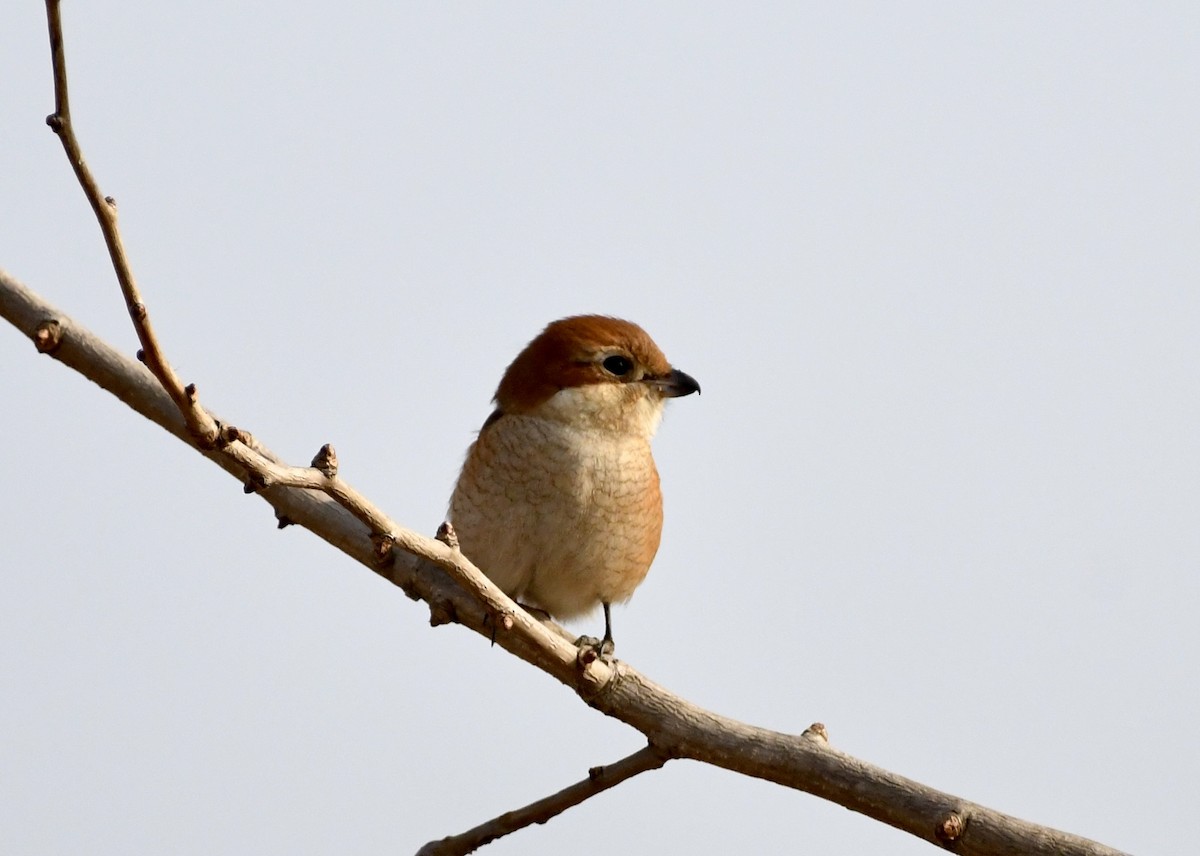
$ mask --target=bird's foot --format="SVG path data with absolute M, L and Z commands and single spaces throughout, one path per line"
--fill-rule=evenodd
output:
M 601 639 L 585 635 L 580 637 L 574 642 L 579 650 L 578 659 L 581 664 L 586 665 L 598 659 L 611 664 L 614 658 L 615 645 L 611 638 Z

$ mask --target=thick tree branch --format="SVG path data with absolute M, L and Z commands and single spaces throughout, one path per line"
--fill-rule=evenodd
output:
M 382 563 L 367 526 L 326 495 L 309 489 L 275 485 L 259 492 L 280 517 L 301 525 L 414 596 L 448 611 L 455 619 L 574 689 L 589 705 L 636 728 L 665 754 L 701 761 L 814 794 L 962 854 L 985 856 L 1014 853 L 1111 856 L 1119 851 L 1073 835 L 1023 821 L 939 791 L 856 759 L 828 745 L 820 728 L 797 736 L 747 725 L 703 709 L 655 684 L 625 662 L 580 664 L 577 648 L 514 605 L 511 631 L 497 633 L 492 610 L 431 561 L 397 549 Z M 0 313 L 34 342 L 37 348 L 86 376 L 188 444 L 195 445 L 175 405 L 143 366 L 117 352 L 0 270 Z M 460 573 L 479 574 L 447 545 L 413 534 L 414 541 L 457 566 Z M 248 474 L 237 462 L 215 450 L 199 451 L 244 483 Z M 254 452 L 272 463 L 280 459 L 254 440 Z M 486 591 L 490 584 L 484 577 L 477 583 Z

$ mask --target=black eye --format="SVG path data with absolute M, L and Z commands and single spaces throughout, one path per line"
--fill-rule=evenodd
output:
M 633 362 L 628 358 L 621 355 L 612 355 L 603 360 L 602 365 L 607 371 L 616 376 L 621 377 L 629 373 L 633 368 Z

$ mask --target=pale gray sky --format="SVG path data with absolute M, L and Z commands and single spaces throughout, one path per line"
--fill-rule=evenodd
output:
M 128 249 L 170 357 L 210 407 L 299 463 L 332 441 L 347 477 L 401 522 L 431 533 L 504 365 L 551 318 L 598 311 L 639 321 L 705 394 L 673 402 L 656 444 L 668 510 L 663 546 L 645 586 L 614 617 L 620 655 L 669 688 L 724 714 L 790 732 L 822 720 L 840 749 L 966 798 L 1138 853 L 1190 853 L 1197 797 L 1200 623 L 1200 6 L 1194 3 L 621 4 L 171 3 L 67 3 L 66 26 L 77 128 L 104 189 L 118 198 Z M 0 327 L 0 428 L 8 451 L 0 511 L 0 847 L 5 853 L 400 854 L 559 788 L 640 746 L 641 735 L 592 711 L 551 680 L 460 628 L 429 629 L 425 608 L 301 531 L 276 532 L 268 508 L 178 442 Z M 920 854 L 930 846 L 818 799 L 691 763 L 674 762 L 486 852 Z M 42 3 L 9 4 L 0 41 L 0 265 L 128 353 L 137 348 L 96 227 L 45 117 L 53 105 Z

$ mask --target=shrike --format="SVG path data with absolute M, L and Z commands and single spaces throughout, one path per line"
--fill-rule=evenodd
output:
M 463 552 L 511 598 L 566 620 L 603 606 L 606 631 L 599 650 L 607 656 L 613 649 L 610 604 L 627 601 L 646 576 L 660 543 L 663 515 L 659 476 L 649 446 L 662 417 L 665 400 L 701 391 L 690 375 L 673 368 L 649 335 L 636 324 L 610 317 L 590 315 L 565 318 L 551 323 L 510 363 L 494 396 L 495 407 L 470 448 L 450 501 L 449 514 Z

